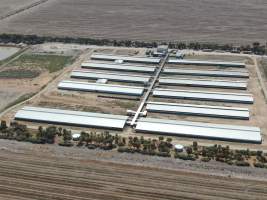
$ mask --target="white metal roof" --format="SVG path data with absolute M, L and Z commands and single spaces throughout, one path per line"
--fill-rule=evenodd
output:
M 164 68 L 163 73 L 166 74 L 171 74 L 184 75 L 201 76 L 221 77 L 232 77 L 243 78 L 247 78 L 249 77 L 249 73 L 246 71 L 237 71 L 231 70 L 231 71 L 213 70 L 204 70 L 186 69 L 166 68 Z
M 218 117 L 222 118 L 243 119 L 249 119 L 249 109 L 245 108 L 226 107 L 214 106 L 201 105 L 185 104 L 166 103 L 164 102 L 148 102 L 146 109 L 150 112 L 159 112 L 164 113 L 179 114 L 177 115 L 182 114 L 198 116 Z
M 16 113 L 15 118 L 17 120 L 33 121 L 38 122 L 42 122 L 56 124 L 70 125 L 79 126 L 93 127 L 119 129 L 123 129 L 124 126 L 128 117 L 127 116 L 96 113 L 86 112 L 75 111 L 55 109 L 35 107 L 24 107 Z
M 237 89 L 243 89 L 243 90 L 247 89 L 247 82 L 245 81 L 237 81 L 221 80 L 203 79 L 195 79 L 181 78 L 177 78 L 175 79 L 171 77 L 164 77 L 159 79 L 159 84 L 164 85 L 172 85 L 191 86 L 201 87 L 218 88 Z
M 186 90 L 179 90 L 159 89 L 155 89 L 153 92 L 153 96 L 156 97 L 172 98 L 183 99 L 201 100 L 216 101 L 228 102 L 237 103 L 245 103 L 252 104 L 254 100 L 251 94 L 243 93 L 232 93 L 212 92 L 206 91 Z
M 61 81 L 58 85 L 58 89 L 70 90 L 77 91 L 94 92 L 109 93 L 116 94 L 131 95 L 136 96 L 140 96 L 142 95 L 144 91 L 144 87 L 125 86 L 119 85 L 104 84 L 96 83 L 90 83 L 74 81 Z
M 231 62 L 215 61 L 209 61 L 193 60 L 177 59 L 170 59 L 169 58 L 168 63 L 173 64 L 191 65 L 201 65 L 216 66 L 233 67 L 245 68 L 246 67 L 245 63 L 237 62 Z
M 73 72 L 72 70 L 71 77 L 74 78 L 93 79 L 106 79 L 115 81 L 126 82 L 142 83 L 145 84 L 149 82 L 150 78 L 149 76 L 140 76 L 129 74 L 123 74 L 107 73 L 90 71 L 80 70 L 74 70 Z
M 262 139 L 260 130 L 258 127 L 240 126 L 227 125 L 219 124 L 206 123 L 183 121 L 168 120 L 149 118 L 142 118 L 137 121 L 136 131 L 152 133 L 157 134 L 164 134 L 169 135 L 190 137 L 197 138 L 201 138 L 222 140 L 244 142 L 261 143 Z
M 155 70 L 155 66 L 151 66 L 133 65 L 122 64 L 112 63 L 101 63 L 89 62 L 85 62 L 81 64 L 81 66 L 82 68 L 95 69 L 112 70 L 117 71 L 123 71 L 136 72 L 149 73 L 153 73 Z
M 111 60 L 109 61 L 122 60 L 128 62 L 148 63 L 159 64 L 161 60 L 160 58 L 148 57 L 143 57 L 131 56 L 119 55 L 101 54 L 97 54 L 95 53 L 91 55 L 91 59 L 104 60 Z

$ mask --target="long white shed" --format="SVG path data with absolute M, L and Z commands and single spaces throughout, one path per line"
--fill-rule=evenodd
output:
M 144 132 L 154 134 L 171 135 L 176 136 L 196 138 L 200 138 L 216 140 L 230 141 L 252 143 L 262 143 L 261 131 L 258 127 L 244 126 L 237 126 L 231 125 L 217 124 L 197 122 L 183 121 L 167 120 L 152 118 L 142 118 L 137 121 L 136 130 L 138 132 Z

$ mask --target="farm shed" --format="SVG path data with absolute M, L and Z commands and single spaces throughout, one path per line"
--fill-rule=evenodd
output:
M 142 95 L 144 91 L 144 87 L 125 86 L 119 85 L 104 84 L 98 83 L 90 83 L 74 81 L 61 81 L 58 85 L 58 89 L 67 90 L 77 91 L 94 92 L 104 93 L 117 94 L 125 95 L 140 96 Z
M 258 143 L 262 142 L 261 132 L 258 127 L 240 126 L 227 125 L 219 124 L 205 123 L 185 121 L 165 120 L 161 119 L 149 118 L 142 118 L 137 122 L 136 131 L 139 132 L 144 132 L 154 134 L 158 134 L 178 136 L 185 137 L 200 138 L 216 140 L 233 141 L 237 142 Z
M 234 81 L 222 80 L 202 79 L 193 79 L 174 77 L 164 77 L 159 79 L 159 84 L 162 85 L 173 85 L 182 86 L 201 87 L 216 88 L 235 89 L 239 89 L 246 90 L 247 88 L 247 82 L 245 81 Z
M 249 73 L 246 71 L 237 71 L 231 70 L 227 71 L 217 70 L 204 70 L 186 69 L 180 69 L 170 68 L 166 68 L 163 70 L 163 74 L 176 75 L 184 75 L 201 76 L 220 77 L 228 77 L 245 78 L 249 78 Z
M 244 119 L 248 120 L 249 118 L 249 109 L 245 108 L 228 107 L 212 106 L 205 105 L 183 104 L 168 103 L 162 102 L 148 102 L 146 107 L 147 111 L 151 112 L 171 114 L 176 114 L 180 115 L 180 114 L 196 116 L 216 117 L 217 118 L 238 119 Z
M 140 76 L 129 74 L 119 74 L 111 73 L 99 72 L 80 70 L 73 70 L 71 74 L 71 78 L 90 79 L 96 80 L 99 79 L 105 79 L 113 81 L 123 82 L 127 82 L 138 83 L 146 84 L 149 82 L 150 78 L 149 76 Z
M 154 64 L 158 64 L 162 61 L 161 60 L 160 58 L 148 57 L 142 57 L 130 56 L 118 55 L 100 54 L 92 54 L 91 57 L 91 59 L 96 60 L 105 60 L 112 61 L 121 60 L 125 62 L 130 62 L 143 63 Z
M 231 67 L 244 68 L 246 67 L 245 63 L 237 62 L 231 62 L 213 61 L 204 61 L 196 60 L 174 59 L 169 59 L 168 62 L 170 64 L 187 65 L 195 65 L 210 66 L 214 66 Z
M 75 111 L 55 109 L 36 107 L 24 107 L 16 113 L 15 118 L 17 120 L 46 123 L 66 125 L 86 127 L 106 128 L 115 129 L 123 129 L 125 124 L 128 117 L 127 116 L 115 115 L 105 114 L 86 112 Z
M 155 66 L 134 65 L 123 64 L 109 63 L 103 63 L 87 62 L 83 62 L 81 66 L 82 68 L 93 69 L 107 70 L 120 71 L 136 72 L 145 73 L 154 73 L 156 68 L 155 67 Z
M 213 92 L 206 91 L 186 90 L 179 90 L 159 89 L 155 89 L 153 92 L 153 97 L 172 98 L 180 99 L 199 100 L 214 101 L 223 102 L 242 103 L 249 104 L 253 104 L 253 98 L 251 94 L 243 93 L 233 93 Z

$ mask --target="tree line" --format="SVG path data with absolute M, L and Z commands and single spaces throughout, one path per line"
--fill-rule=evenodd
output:
M 47 42 L 73 43 L 79 44 L 90 45 L 106 46 L 123 47 L 134 47 L 139 48 L 137 47 L 148 48 L 154 48 L 160 45 L 168 45 L 172 49 L 180 49 L 178 50 L 186 49 L 203 50 L 208 49 L 213 51 L 216 50 L 229 51 L 246 52 L 250 52 L 258 55 L 262 55 L 267 54 L 266 49 L 266 44 L 261 44 L 257 42 L 252 43 L 254 44 L 242 45 L 238 47 L 232 44 L 218 44 L 214 43 L 192 42 L 181 42 L 183 41 L 172 42 L 145 41 L 120 40 L 104 39 L 100 39 L 76 37 L 63 37 L 41 36 L 33 35 L 11 34 L 0 34 L 0 43 L 6 44 L 9 43 L 18 44 L 22 43 L 30 45 L 41 44 Z
M 147 138 L 135 136 L 130 136 L 126 137 L 116 134 L 112 134 L 107 131 L 97 132 L 92 131 L 88 132 L 83 131 L 80 133 L 80 137 L 73 138 L 71 130 L 68 130 L 61 127 L 51 126 L 44 128 L 41 126 L 36 130 L 29 130 L 26 125 L 20 124 L 16 122 L 12 122 L 9 127 L 5 121 L 1 121 L 0 126 L 0 139 L 5 139 L 29 142 L 36 144 L 56 144 L 67 147 L 75 146 L 80 148 L 82 147 L 92 149 L 112 150 L 114 149 L 120 153 L 129 153 L 133 154 L 135 153 L 152 156 L 168 157 L 172 157 L 176 159 L 188 160 L 192 161 L 199 160 L 203 162 L 208 162 L 212 160 L 225 163 L 229 165 L 244 166 L 251 166 L 250 162 L 252 159 L 254 167 L 263 168 L 267 168 L 267 153 L 263 153 L 262 151 L 253 151 L 248 149 L 244 150 L 234 150 L 227 146 L 218 145 L 216 144 L 212 146 L 202 146 L 195 142 L 191 145 L 185 146 L 182 151 L 175 149 L 172 143 L 172 138 L 160 136 L 156 139 Z

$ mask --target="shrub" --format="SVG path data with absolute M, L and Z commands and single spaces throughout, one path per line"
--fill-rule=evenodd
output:
M 237 161 L 235 162 L 236 166 L 238 166 L 247 167 L 251 165 L 247 162 L 245 161 Z
M 204 157 L 200 159 L 202 160 L 201 161 L 205 162 L 209 162 L 211 159 L 208 157 Z
M 227 160 L 226 163 L 229 165 L 233 165 L 235 163 L 231 160 Z
M 130 148 L 124 147 L 119 147 L 117 151 L 121 153 L 135 153 L 135 150 Z
M 264 168 L 266 166 L 262 163 L 257 162 L 257 163 L 252 164 L 255 166 L 253 167 L 260 168 Z
M 128 148 L 126 147 L 119 147 L 117 150 L 118 152 L 123 153 L 128 151 Z
M 68 147 L 72 147 L 73 145 L 73 143 L 69 142 L 62 142 L 58 144 L 61 146 Z
M 195 156 L 192 154 L 178 153 L 175 154 L 175 158 L 176 158 L 184 160 L 192 160 L 192 161 L 196 160 Z
M 96 149 L 98 147 L 94 144 L 88 144 L 87 147 L 89 149 Z
M 171 157 L 171 154 L 167 152 L 159 152 L 155 155 L 162 157 Z

